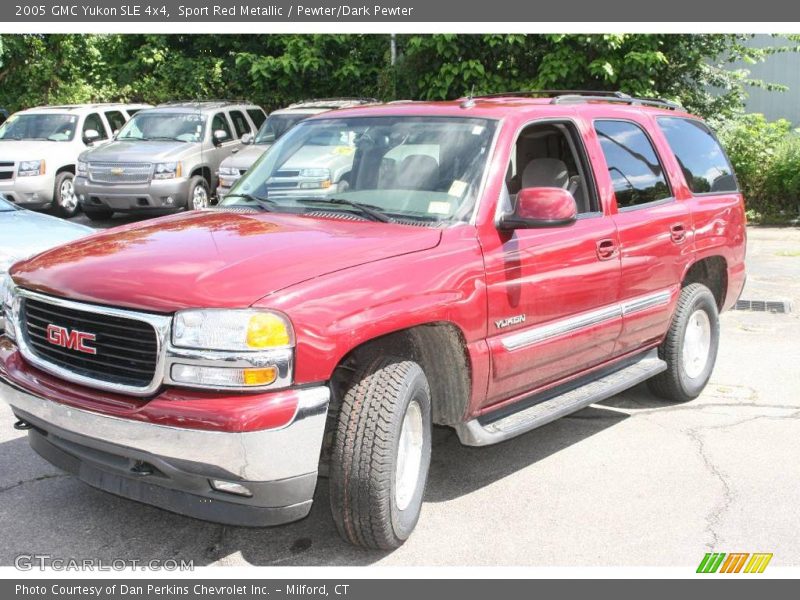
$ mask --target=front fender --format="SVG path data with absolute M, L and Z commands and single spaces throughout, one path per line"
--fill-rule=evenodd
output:
M 486 295 L 483 257 L 472 227 L 464 226 L 443 231 L 443 241 L 435 248 L 345 269 L 281 290 L 262 299 L 255 305 L 279 310 L 288 315 L 293 323 L 297 340 L 297 351 L 295 365 L 295 383 L 302 384 L 328 380 L 343 357 L 366 342 L 391 333 L 419 325 L 441 322 L 451 323 L 460 330 L 468 345 L 485 339 L 487 318 Z

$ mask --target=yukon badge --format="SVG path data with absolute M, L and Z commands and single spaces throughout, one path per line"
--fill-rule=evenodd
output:
M 521 324 L 525 322 L 526 316 L 525 314 L 521 314 L 494 321 L 497 329 L 503 329 L 515 325 Z
M 89 346 L 86 342 L 96 341 L 96 335 L 76 330 L 69 330 L 65 327 L 49 324 L 46 329 L 47 341 L 56 346 L 78 351 L 83 353 L 95 355 L 97 352 L 96 348 Z

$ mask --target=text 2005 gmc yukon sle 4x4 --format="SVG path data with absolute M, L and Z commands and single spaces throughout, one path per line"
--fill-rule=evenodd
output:
M 97 488 L 187 515 L 230 524 L 264 526 L 300 519 L 309 512 L 320 468 L 327 474 L 333 517 L 342 536 L 357 545 L 394 548 L 410 535 L 418 519 L 430 463 L 432 423 L 454 427 L 464 445 L 486 445 L 504 441 L 647 379 L 657 395 L 679 403 L 700 395 L 714 366 L 719 338 L 718 312 L 733 305 L 744 283 L 745 224 L 742 198 L 725 154 L 704 124 L 670 103 L 615 94 L 533 94 L 433 103 L 405 103 L 347 109 L 307 119 L 284 136 L 238 182 L 218 208 L 159 219 L 98 234 L 14 265 L 4 293 L 8 330 L 0 345 L 0 390 L 39 454 Z M 281 183 L 286 165 L 313 146 L 350 159 L 350 169 L 332 195 L 288 193 Z

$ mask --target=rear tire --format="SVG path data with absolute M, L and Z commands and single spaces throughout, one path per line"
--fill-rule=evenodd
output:
M 337 418 L 331 457 L 329 482 L 332 515 L 340 535 L 352 544 L 373 549 L 392 550 L 403 544 L 413 531 L 419 518 L 430 463 L 431 447 L 431 406 L 428 382 L 421 368 L 415 362 L 382 356 L 354 374 L 353 383 L 345 394 Z
M 94 222 L 97 221 L 102 221 L 111 219 L 114 213 L 112 210 L 105 208 L 97 208 L 83 207 L 83 210 L 88 219 Z
M 707 384 L 713 370 L 717 355 L 719 340 L 719 320 L 716 300 L 710 289 L 699 283 L 692 283 L 682 289 L 672 323 L 664 341 L 658 349 L 658 356 L 667 362 L 668 370 L 648 380 L 648 386 L 654 394 L 664 399 L 676 402 L 685 402 L 698 397 Z
M 53 199 L 53 209 L 56 215 L 63 218 L 70 218 L 75 216 L 80 209 L 79 203 L 73 187 L 74 175 L 70 171 L 65 171 L 58 174 L 55 179 Z

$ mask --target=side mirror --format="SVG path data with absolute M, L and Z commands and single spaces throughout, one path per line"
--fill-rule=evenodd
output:
M 224 130 L 218 129 L 213 132 L 213 139 L 215 144 L 220 144 L 228 139 L 228 133 Z
M 538 187 L 523 189 L 518 193 L 515 210 L 510 214 L 502 216 L 499 223 L 499 229 L 506 230 L 566 226 L 574 223 L 577 217 L 577 206 L 574 198 L 570 192 L 561 188 Z
M 241 143 L 247 145 L 252 144 L 253 142 L 253 137 L 252 133 L 245 133 L 241 138 Z
M 86 143 L 91 143 L 98 140 L 100 138 L 100 134 L 97 130 L 93 129 L 87 129 L 84 133 L 84 139 Z

